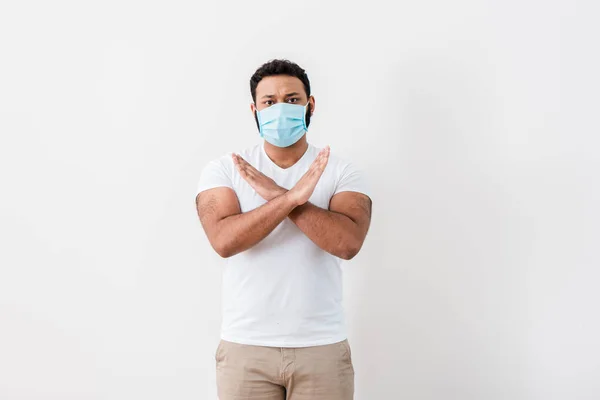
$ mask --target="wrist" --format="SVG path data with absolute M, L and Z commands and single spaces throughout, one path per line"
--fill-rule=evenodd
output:
M 288 191 L 287 189 L 279 187 L 275 191 L 274 189 L 268 201 L 275 199 L 275 198 L 286 194 Z
M 297 199 L 294 196 L 294 191 L 292 190 L 287 190 L 280 196 L 285 197 L 286 201 L 287 202 L 295 208 L 295 207 L 299 206 Z

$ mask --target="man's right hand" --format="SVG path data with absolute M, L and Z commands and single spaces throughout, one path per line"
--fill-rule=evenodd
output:
M 293 188 L 285 194 L 298 206 L 306 203 L 311 196 L 328 162 L 331 147 L 327 146 L 321 150 L 305 174 L 300 179 Z

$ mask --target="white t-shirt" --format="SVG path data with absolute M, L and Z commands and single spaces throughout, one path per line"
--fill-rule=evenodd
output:
M 342 280 L 341 259 L 321 249 L 308 238 L 290 219 L 286 218 L 267 236 L 251 248 L 226 259 L 223 271 L 221 339 L 244 344 L 283 347 L 302 347 L 335 343 L 347 338 L 342 301 Z M 344 191 L 355 191 L 370 195 L 363 172 L 353 164 L 337 156 L 332 150 L 326 167 L 308 202 L 328 210 L 331 196 Z M 196 193 L 215 187 L 224 186 L 232 188 L 237 195 L 242 212 L 247 212 L 267 203 L 240 175 L 233 163 L 230 152 L 223 156 L 209 162 L 202 170 Z M 275 164 L 268 156 L 262 142 L 238 153 L 255 168 L 271 178 L 281 187 L 291 189 L 307 170 L 321 149 L 310 144 L 302 157 L 291 167 L 283 169 Z

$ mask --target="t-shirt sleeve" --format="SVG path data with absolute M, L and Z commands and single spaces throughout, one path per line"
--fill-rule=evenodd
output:
M 208 162 L 201 171 L 199 181 L 198 179 L 196 190 L 196 196 L 201 192 L 205 190 L 217 187 L 229 187 L 233 189 L 233 186 L 229 168 L 225 164 L 224 157 Z
M 370 185 L 363 170 L 353 163 L 351 162 L 347 162 L 342 171 L 339 178 L 333 195 L 345 191 L 353 191 L 362 193 L 370 197 L 371 195 Z

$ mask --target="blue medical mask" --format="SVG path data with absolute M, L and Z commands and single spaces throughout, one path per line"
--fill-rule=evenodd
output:
M 288 103 L 276 103 L 256 113 L 260 132 L 260 136 L 273 145 L 280 147 L 287 147 L 292 145 L 298 141 L 304 134 L 307 130 L 307 127 L 305 118 L 310 101 L 305 106 Z

